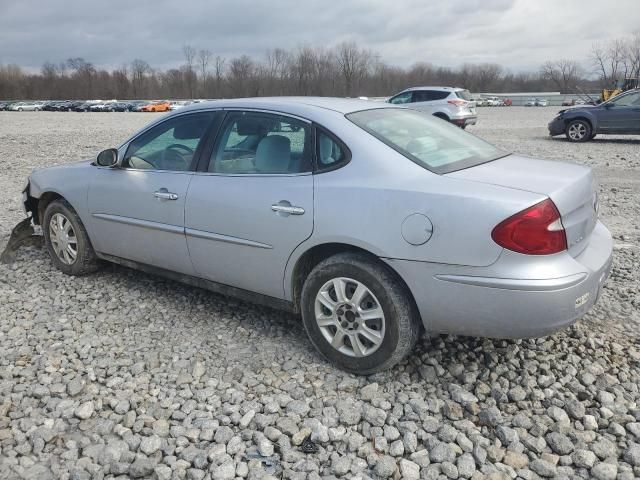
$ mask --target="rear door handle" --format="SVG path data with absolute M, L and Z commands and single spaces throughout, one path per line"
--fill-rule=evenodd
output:
M 168 190 L 163 188 L 158 191 L 154 192 L 154 196 L 157 198 L 165 200 L 176 200 L 179 198 L 177 194 L 170 192 L 166 191 Z
M 294 215 L 303 215 L 305 212 L 304 208 L 291 205 L 288 201 L 282 201 L 278 203 L 271 206 L 271 210 L 283 216 Z

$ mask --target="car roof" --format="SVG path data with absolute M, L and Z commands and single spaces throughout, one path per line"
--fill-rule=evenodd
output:
M 432 86 L 420 86 L 416 87 L 411 87 L 404 90 L 402 91 L 428 90 L 444 91 L 453 92 L 460 91 L 465 89 L 457 87 L 452 87 Z
M 363 110 L 378 108 L 388 108 L 388 103 L 348 98 L 320 97 L 255 97 L 253 98 L 244 98 L 206 101 L 193 104 L 181 109 L 180 112 L 214 108 L 243 108 L 260 109 L 281 111 L 284 113 L 296 114 L 297 112 L 301 115 L 306 111 L 314 111 L 327 110 L 345 114 Z

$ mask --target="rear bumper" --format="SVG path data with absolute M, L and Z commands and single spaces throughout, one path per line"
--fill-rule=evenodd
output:
M 450 119 L 451 123 L 453 123 L 459 126 L 475 125 L 477 122 L 477 116 L 475 115 L 466 115 L 462 116 L 454 116 Z
M 488 267 L 460 267 L 390 259 L 385 260 L 403 277 L 415 299 L 426 329 L 430 332 L 499 338 L 523 338 L 544 336 L 567 326 L 584 316 L 595 303 L 611 269 L 613 243 L 610 233 L 602 223 L 598 222 L 584 251 L 574 259 L 567 252 L 546 257 L 527 256 L 505 251 L 495 263 Z

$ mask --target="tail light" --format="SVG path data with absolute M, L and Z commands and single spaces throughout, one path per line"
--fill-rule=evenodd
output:
M 493 240 L 499 245 L 507 249 L 520 253 L 534 255 L 544 255 L 557 253 L 567 249 L 567 243 L 566 236 L 559 212 L 551 199 L 547 199 L 510 217 L 503 221 L 494 228 L 491 235 Z
M 459 107 L 465 106 L 468 103 L 464 100 L 458 99 L 450 99 L 452 100 L 448 100 L 448 103 L 456 106 Z

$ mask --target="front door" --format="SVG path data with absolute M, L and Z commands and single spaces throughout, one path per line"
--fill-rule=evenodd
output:
M 283 278 L 287 261 L 293 250 L 311 234 L 313 229 L 313 193 L 312 154 L 313 146 L 310 123 L 280 115 L 255 112 L 230 112 L 225 119 L 211 154 L 207 171 L 194 174 L 187 197 L 185 222 L 188 248 L 197 275 L 224 284 L 279 298 L 284 298 Z
M 192 274 L 193 270 L 188 253 L 184 229 L 184 213 L 187 191 L 193 175 L 192 166 L 201 149 L 202 141 L 214 115 L 212 112 L 199 112 L 173 117 L 147 130 L 128 144 L 120 167 L 112 168 L 97 167 L 98 171 L 89 189 L 88 201 L 95 249 L 99 252 L 182 273 Z
M 615 134 L 616 133 L 640 133 L 640 92 L 636 91 L 620 95 L 599 107 L 601 110 L 598 114 L 599 132 Z

